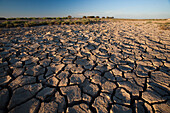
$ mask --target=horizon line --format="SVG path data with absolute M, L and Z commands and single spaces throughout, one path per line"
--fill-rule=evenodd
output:
M 67 17 L 72 15 L 67 15 L 69 16 L 22 16 L 12 17 L 14 16 L 10 17 L 0 16 L 0 18 L 61 18 L 59 17 L 63 18 L 61 17 Z M 107 16 L 100 16 L 98 17 L 102 19 L 102 17 L 106 17 L 104 18 L 111 17 L 115 17 L 112 19 L 170 19 L 170 17 L 168 18 L 133 18 L 125 17 L 121 17 Z M 83 18 L 83 16 L 72 16 L 73 19 L 74 18 Z M 88 15 L 86 16 L 85 14 L 84 16 L 88 17 L 87 16 L 94 16 L 92 15 Z M 96 17 L 96 16 L 95 15 L 95 17 Z

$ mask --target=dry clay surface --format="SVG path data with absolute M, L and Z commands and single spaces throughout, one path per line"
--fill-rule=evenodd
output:
M 26 28 L 21 28 L 1 29 L 0 38 L 0 113 L 62 113 L 66 112 L 73 113 L 132 113 L 169 113 L 170 111 L 170 31 L 163 30 L 159 30 L 158 25 L 154 24 L 148 24 L 143 21 L 129 22 L 131 21 L 122 21 L 120 22 L 106 22 L 97 24 L 85 25 L 72 25 L 50 26 L 45 26 Z

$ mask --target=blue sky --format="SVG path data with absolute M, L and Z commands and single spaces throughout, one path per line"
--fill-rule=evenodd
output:
M 101 16 L 113 16 L 116 18 L 170 18 L 170 0 L 0 0 L 0 17 L 61 17 L 71 15 L 74 17 L 79 17 L 91 15 L 103 17 Z

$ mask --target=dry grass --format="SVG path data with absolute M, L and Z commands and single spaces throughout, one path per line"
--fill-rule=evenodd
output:
M 0 25 L 1 28 L 7 27 L 5 28 L 18 27 L 29 27 L 33 26 L 48 25 L 75 25 L 86 24 L 90 24 L 102 22 L 107 21 L 146 21 L 146 24 L 155 23 L 160 24 L 160 28 L 164 30 L 169 30 L 169 23 L 167 19 L 124 19 L 111 17 L 105 18 L 100 18 L 97 16 L 84 16 L 81 18 L 64 17 L 56 17 L 58 18 L 51 17 L 37 18 L 33 17 L 29 18 L 1 18 Z
M 166 22 L 168 23 L 164 23 L 162 24 L 161 22 L 160 26 L 160 29 L 165 30 L 170 30 L 170 22 Z
M 49 20 L 45 20 L 45 17 L 43 21 L 43 19 L 39 20 L 25 20 L 27 21 L 21 20 L 6 20 L 0 23 L 0 27 L 4 27 L 8 28 L 15 27 L 29 27 L 33 26 L 48 25 L 71 25 L 76 24 L 74 25 L 85 24 L 91 24 L 100 22 L 100 19 L 96 18 L 86 18 L 72 19 L 60 18 Z

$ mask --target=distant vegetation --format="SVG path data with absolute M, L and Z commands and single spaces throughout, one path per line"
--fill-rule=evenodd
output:
M 87 16 L 87 18 L 95 18 L 95 16 Z
M 27 27 L 43 25 L 72 25 L 87 24 L 91 24 L 100 22 L 100 17 L 98 16 L 94 17 L 96 16 L 84 16 L 81 18 L 71 18 L 73 17 L 69 15 L 68 17 L 49 17 L 37 18 L 33 17 L 25 18 L 5 18 L 1 17 L 0 20 L 1 20 L 0 23 L 0 27 L 5 27 L 9 28 L 14 27 Z
M 110 19 L 114 19 L 114 17 L 108 17 L 108 16 L 105 18 Z
M 36 20 L 27 21 L 15 20 L 11 20 L 13 21 L 6 20 L 0 23 L 0 27 L 4 27 L 8 28 L 15 27 L 29 27 L 33 26 L 48 25 L 76 25 L 85 24 L 83 25 L 87 24 L 91 24 L 100 22 L 100 20 L 96 19 L 65 19 L 61 18 L 63 19 L 46 20 L 42 21 L 44 20 L 39 21 L 41 20 L 36 21 Z
M 113 19 L 114 20 L 121 20 L 136 21 L 147 20 L 148 22 L 151 21 L 157 20 L 155 21 L 163 20 L 167 20 L 165 19 L 115 19 L 117 18 L 106 16 L 108 17 L 91 16 L 84 16 L 81 18 L 75 18 L 70 15 L 67 17 L 40 17 L 42 18 L 38 17 L 33 17 L 25 18 L 27 17 L 15 18 L 8 18 L 0 17 L 0 27 L 5 27 L 9 28 L 14 27 L 27 27 L 43 25 L 74 25 L 85 24 L 89 24 L 98 23 L 102 21 L 109 20 L 109 21 Z M 162 25 L 162 29 L 163 28 L 167 27 L 167 25 Z

